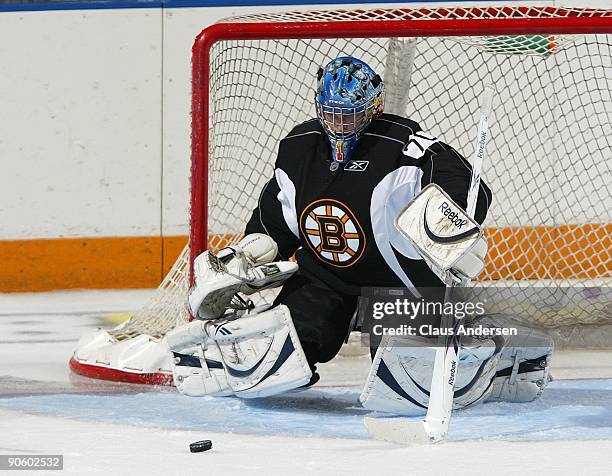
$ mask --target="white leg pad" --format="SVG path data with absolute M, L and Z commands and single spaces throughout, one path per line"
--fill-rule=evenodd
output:
M 220 396 L 231 395 L 232 391 L 229 386 L 218 349 L 211 341 L 206 331 L 206 321 L 195 320 L 185 325 L 169 331 L 164 340 L 170 351 L 174 364 L 172 371 L 174 384 L 179 392 L 190 397 L 201 397 L 205 395 Z
M 212 396 L 227 396 L 233 393 L 228 383 L 220 356 L 214 356 L 216 349 L 213 345 L 210 350 L 204 351 L 202 349 L 192 350 L 188 353 L 173 352 L 175 365 L 173 369 L 173 374 L 174 384 L 182 395 L 198 397 L 207 395 Z
M 416 337 L 404 338 L 384 337 L 378 349 L 360 399 L 364 407 L 370 410 L 409 416 L 425 415 L 428 405 L 436 348 L 427 346 L 428 340 Z M 462 408 L 479 402 L 486 398 L 491 391 L 496 368 L 502 345 L 488 341 L 466 347 L 462 347 L 459 354 L 459 367 L 456 374 L 454 408 Z
M 164 339 L 170 351 L 174 363 L 173 372 L 173 382 L 180 393 L 189 396 L 223 396 L 233 394 L 227 381 L 219 352 L 216 346 L 211 343 L 206 331 L 206 321 L 195 320 L 168 333 Z
M 270 396 L 302 386 L 309 382 L 312 374 L 295 330 L 288 307 L 281 305 L 258 314 L 244 316 L 238 319 L 224 322 L 219 320 L 210 322 L 207 328 L 210 338 L 215 341 L 220 351 L 229 385 L 236 396 L 244 398 L 253 398 Z
M 520 328 L 519 336 L 511 336 L 507 338 L 507 345 L 502 352 L 498 364 L 492 391 L 486 400 L 493 401 L 527 402 L 535 400 L 541 396 L 550 379 L 549 368 L 554 346 L 552 338 L 544 331 L 523 326 L 515 322 L 514 327 Z

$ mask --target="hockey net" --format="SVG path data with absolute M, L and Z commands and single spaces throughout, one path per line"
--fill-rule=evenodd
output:
M 554 290 L 569 288 L 601 289 L 612 284 L 611 242 L 612 122 L 612 11 L 542 7 L 461 8 L 300 12 L 252 15 L 224 20 L 203 31 L 194 44 L 193 57 L 191 249 L 185 249 L 149 304 L 116 329 L 109 331 L 110 343 L 130 341 L 144 336 L 155 341 L 190 318 L 185 308 L 190 261 L 206 248 L 217 250 L 237 240 L 258 199 L 261 188 L 272 175 L 278 142 L 295 125 L 314 116 L 313 93 L 316 68 L 338 55 L 351 55 L 364 60 L 383 76 L 385 84 L 385 110 L 411 118 L 470 158 L 472 154 L 479 110 L 478 97 L 485 83 L 494 83 L 496 90 L 484 176 L 495 196 L 485 224 L 489 248 L 487 267 L 478 281 L 524 287 L 526 301 L 535 287 L 551 289 L 556 303 L 531 314 L 532 324 L 553 329 L 560 344 L 580 344 L 602 335 L 600 328 L 612 322 L 612 310 L 599 300 L 592 301 L 574 292 L 559 299 Z

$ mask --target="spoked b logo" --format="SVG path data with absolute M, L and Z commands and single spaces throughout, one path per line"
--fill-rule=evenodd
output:
M 300 217 L 300 230 L 310 248 L 319 259 L 327 264 L 337 267 L 350 267 L 360 260 L 365 249 L 366 240 L 363 230 L 352 211 L 343 203 L 332 199 L 322 199 L 313 202 L 306 206 Z

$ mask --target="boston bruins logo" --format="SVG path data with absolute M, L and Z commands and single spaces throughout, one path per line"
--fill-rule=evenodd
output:
M 361 226 L 349 208 L 341 202 L 330 199 L 322 199 L 311 203 L 305 208 L 300 217 L 300 229 L 308 244 L 316 256 L 324 262 L 336 267 L 349 267 L 355 264 L 362 256 L 366 245 L 365 235 Z

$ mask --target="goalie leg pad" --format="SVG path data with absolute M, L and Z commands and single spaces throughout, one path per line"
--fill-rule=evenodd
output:
M 206 395 L 213 396 L 225 396 L 232 395 L 225 373 L 222 362 L 209 356 L 207 357 L 201 352 L 195 352 L 188 354 L 184 354 L 176 352 L 173 353 L 175 365 L 173 371 L 173 375 L 174 383 L 179 392 L 184 395 L 197 397 Z
M 208 336 L 206 332 L 206 327 L 204 322 L 199 320 L 195 320 L 184 325 L 177 327 L 166 334 L 165 339 L 166 343 L 171 351 L 180 351 L 196 345 L 206 345 L 208 341 Z
M 427 339 L 415 337 L 385 337 L 378 349 L 360 399 L 364 407 L 371 410 L 410 416 L 424 415 L 427 411 L 435 358 L 436 348 L 427 346 L 432 343 Z M 453 408 L 458 409 L 475 404 L 487 398 L 491 391 L 497 365 L 504 339 L 495 338 L 477 341 L 462 347 L 459 353 L 459 365 L 456 373 L 455 392 Z
M 518 336 L 511 336 L 507 338 L 508 344 L 503 350 L 498 363 L 492 391 L 487 400 L 494 401 L 527 402 L 532 401 L 540 397 L 551 378 L 549 372 L 549 367 L 554 345 L 551 337 L 544 331 L 514 324 L 514 327 L 519 328 Z
M 209 395 L 220 396 L 231 395 L 232 393 L 227 381 L 219 352 L 215 345 L 209 345 L 210 340 L 206 331 L 206 325 L 204 321 L 196 320 L 170 331 L 165 337 L 165 341 L 171 354 L 174 363 L 173 372 L 173 382 L 180 393 L 189 396 L 202 396 Z
M 208 324 L 208 333 L 211 339 L 215 341 L 220 351 L 229 385 L 236 396 L 243 398 L 253 398 L 270 396 L 303 386 L 310 381 L 312 374 L 294 327 L 289 310 L 286 306 L 281 305 L 258 314 L 245 316 L 235 320 L 224 322 L 215 321 Z

